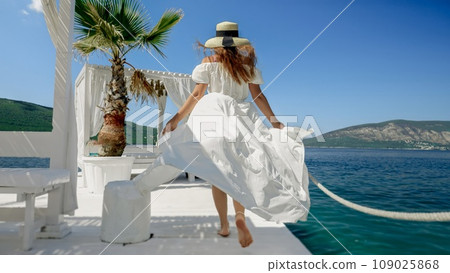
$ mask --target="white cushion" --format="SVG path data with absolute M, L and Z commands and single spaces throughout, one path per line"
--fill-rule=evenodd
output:
M 35 168 L 0 168 L 0 187 L 43 187 L 69 182 L 70 180 L 70 171 L 63 169 Z

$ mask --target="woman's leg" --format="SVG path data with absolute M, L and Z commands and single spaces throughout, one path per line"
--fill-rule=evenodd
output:
M 218 233 L 218 235 L 225 237 L 229 236 L 229 224 L 227 216 L 227 194 L 222 191 L 216 187 L 212 185 L 212 193 L 215 205 L 216 208 L 218 213 L 221 225 L 221 229 Z
M 245 219 L 245 208 L 238 202 L 234 200 L 233 200 L 236 216 L 236 225 L 238 232 L 238 239 L 242 247 L 246 247 L 250 245 L 253 241 L 252 236 L 246 224 Z

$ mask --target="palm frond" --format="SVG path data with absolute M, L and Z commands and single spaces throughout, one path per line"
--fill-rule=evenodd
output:
M 109 39 L 110 42 L 104 44 L 111 46 L 111 50 L 115 53 L 124 52 L 126 47 L 136 47 L 140 41 L 140 37 L 147 32 L 149 18 L 140 1 L 134 0 L 77 0 L 75 8 L 75 25 L 74 30 L 77 35 L 76 40 L 85 40 L 83 43 L 85 46 L 88 41 L 99 39 L 85 39 L 91 36 L 97 36 L 100 34 L 104 36 L 104 41 Z M 87 48 L 97 48 L 97 46 Z
M 160 48 L 166 45 L 171 28 L 183 17 L 182 10 L 167 10 L 162 16 L 154 27 L 150 30 L 148 14 L 139 0 L 77 0 L 75 4 L 75 25 L 74 29 L 77 36 L 76 40 L 83 42 L 77 42 L 76 49 L 80 49 L 82 54 L 88 54 L 98 49 L 104 51 L 106 47 L 110 47 L 112 53 L 116 56 L 120 53 L 121 59 L 128 52 L 134 48 L 140 46 L 150 46 L 162 56 L 165 56 Z M 87 45 L 91 41 L 96 43 L 93 45 Z M 95 38 L 86 39 L 91 36 L 96 36 Z M 101 41 L 104 45 L 99 45 Z M 101 39 L 99 35 L 104 36 Z
M 113 58 L 113 52 L 117 51 L 119 49 L 115 47 L 114 46 L 110 40 L 105 38 L 101 33 L 98 33 L 94 35 L 91 35 L 83 39 L 80 39 L 73 44 L 74 47 L 81 55 L 86 56 L 96 50 L 99 50 L 112 56 Z
M 111 15 L 109 19 L 109 22 L 115 25 L 122 30 L 124 41 L 128 44 L 132 44 L 137 42 L 139 37 L 144 34 L 149 27 L 148 23 L 150 19 L 147 12 L 139 1 L 131 0 L 116 0 L 115 9 L 111 10 Z
M 90 54 L 94 51 L 99 49 L 101 48 L 97 46 L 90 42 L 86 41 L 88 39 L 82 39 L 84 40 L 79 40 L 74 43 L 73 45 L 76 50 L 83 56 L 86 56 Z
M 110 1 L 98 0 L 77 0 L 75 3 L 75 15 L 74 22 L 75 20 L 74 31 L 78 35 L 77 39 L 81 39 L 92 34 L 92 30 L 98 23 L 98 18 L 103 18 L 104 14 L 106 11 L 104 7 Z
M 142 43 L 143 45 L 152 47 L 155 50 L 162 56 L 165 57 L 163 53 L 160 48 L 161 47 L 166 45 L 168 41 L 168 35 L 173 26 L 177 24 L 182 18 L 183 14 L 181 10 L 170 9 L 165 12 L 164 13 L 159 20 L 157 24 L 153 27 L 151 31 L 142 36 Z
M 115 26 L 110 24 L 102 19 L 98 19 L 98 24 L 94 26 L 91 30 L 88 35 L 80 39 L 74 43 L 74 48 L 80 51 L 81 55 L 87 55 L 91 53 L 96 50 L 100 50 L 104 52 L 111 52 L 113 56 L 118 56 L 122 46 L 123 42 L 123 37 L 121 32 Z
M 149 98 L 153 103 L 155 103 L 155 99 L 157 95 L 155 87 L 153 80 L 151 80 L 151 83 L 148 82 L 143 72 L 136 70 L 135 70 L 131 78 L 130 87 L 129 91 L 135 100 L 137 101 L 142 98 L 142 102 L 148 102 Z
M 119 46 L 123 44 L 122 43 L 124 39 L 123 34 L 120 29 L 119 29 L 114 25 L 104 20 L 100 19 L 98 24 L 95 28 L 97 33 L 101 34 L 105 39 L 105 40 L 109 40 L 111 45 L 115 45 Z
M 151 100 L 152 103 L 156 103 L 156 97 L 167 96 L 167 92 L 165 87 L 163 83 L 159 80 L 155 80 L 151 79 L 149 83 L 143 72 L 135 70 L 131 78 L 130 87 L 129 89 L 132 96 L 135 101 L 143 100 L 140 102 L 145 103 Z

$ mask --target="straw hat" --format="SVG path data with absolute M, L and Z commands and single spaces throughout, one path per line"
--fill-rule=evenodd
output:
M 209 48 L 226 47 L 233 47 L 251 44 L 248 39 L 238 37 L 238 24 L 233 22 L 229 22 L 225 21 L 217 24 L 216 27 L 216 37 L 210 39 L 205 42 L 205 47 Z

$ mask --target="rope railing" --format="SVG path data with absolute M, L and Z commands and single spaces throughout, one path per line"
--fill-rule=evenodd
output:
M 356 204 L 341 197 L 335 194 L 329 190 L 318 181 L 315 177 L 308 173 L 309 177 L 318 188 L 331 198 L 343 205 L 350 208 L 358 211 L 364 213 L 376 216 L 400 220 L 418 221 L 427 222 L 445 222 L 450 221 L 450 212 L 405 212 L 389 211 L 371 208 L 364 206 Z

